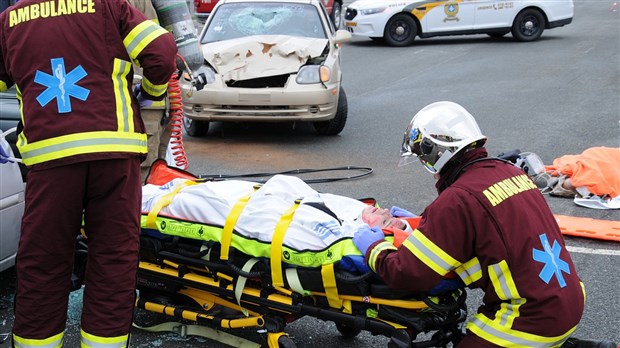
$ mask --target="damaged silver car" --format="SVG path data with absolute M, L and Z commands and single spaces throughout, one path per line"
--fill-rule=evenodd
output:
M 200 36 L 200 41 L 206 67 L 201 72 L 208 82 L 201 91 L 192 87 L 189 75 L 180 80 L 183 97 L 184 127 L 189 136 L 200 136 L 206 134 L 211 121 L 239 122 L 312 122 L 317 132 L 323 135 L 337 135 L 343 130 L 347 119 L 347 101 L 345 92 L 341 86 L 341 43 L 351 40 L 351 34 L 344 30 L 335 31 L 325 8 L 320 0 L 220 0 L 207 20 Z

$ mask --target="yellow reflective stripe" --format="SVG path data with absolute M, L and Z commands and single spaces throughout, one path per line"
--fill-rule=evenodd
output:
M 14 346 L 17 348 L 28 348 L 32 347 L 41 348 L 57 348 L 62 347 L 63 343 L 64 336 L 64 332 L 55 335 L 44 339 L 31 339 L 23 338 L 19 336 L 14 334 L 12 335 L 13 339 Z
M 168 33 L 166 30 L 151 20 L 146 20 L 133 28 L 123 41 L 123 43 L 132 59 L 136 59 L 143 49 L 147 46 L 154 40 L 160 36 Z
M 282 270 L 282 250 L 283 240 L 286 232 L 293 219 L 295 212 L 299 206 L 301 200 L 296 200 L 294 204 L 283 214 L 275 228 L 274 234 L 272 238 L 270 263 L 272 276 L 272 285 L 284 287 L 284 276 Z
M 147 143 L 146 134 L 136 133 L 121 133 L 113 131 L 102 131 L 96 132 L 79 133 L 61 136 L 32 143 L 18 146 L 23 160 L 24 164 L 31 165 L 75 155 L 83 154 L 109 152 L 123 152 L 138 153 L 142 154 L 147 152 Z
M 520 313 L 519 309 L 526 301 L 526 299 L 513 299 L 508 302 L 504 302 L 500 304 L 500 309 L 496 313 L 495 321 L 500 325 L 508 328 L 512 327 L 515 318 L 519 317 Z
M 467 324 L 467 329 L 478 336 L 497 345 L 504 347 L 528 347 L 539 348 L 556 347 L 560 345 L 576 330 L 576 326 L 571 329 L 563 335 L 552 337 L 548 337 L 536 335 L 512 329 L 502 326 L 497 322 L 490 319 L 481 314 L 476 314 L 473 320 Z
M 131 72 L 131 63 L 119 59 L 115 59 L 112 75 L 115 97 L 116 114 L 119 131 L 130 132 L 134 132 L 134 123 L 133 121 L 134 117 L 132 105 L 132 101 L 126 76 Z
M 497 295 L 500 299 L 505 300 L 521 298 L 517 290 L 516 285 L 513 278 L 507 263 L 505 260 L 503 260 L 497 264 L 488 266 L 489 277 L 493 284 Z
M 368 264 L 372 271 L 375 272 L 376 270 L 376 264 L 377 258 L 380 253 L 385 250 L 397 250 L 397 249 L 392 243 L 386 242 L 383 242 L 379 243 L 372 249 L 368 259 Z
M 442 276 L 461 265 L 459 261 L 453 258 L 430 240 L 423 233 L 416 229 L 410 235 L 402 245 L 407 248 L 426 265 L 437 273 Z
M 332 308 L 340 309 L 343 305 L 342 301 L 339 296 L 337 286 L 335 275 L 334 264 L 326 264 L 321 267 L 321 275 L 325 292 L 328 302 L 329 306 Z
M 585 285 L 584 283 L 580 281 L 580 286 L 581 284 L 582 291 L 584 298 L 584 304 L 586 300 L 586 292 Z
M 141 85 L 145 92 L 146 92 L 150 95 L 155 96 L 160 96 L 164 94 L 167 90 L 168 86 L 167 82 L 163 84 L 158 85 L 154 84 L 147 79 L 144 75 L 142 80 Z
M 15 85 L 16 89 L 16 97 L 18 100 L 19 107 L 20 109 L 20 118 L 23 125 L 24 123 L 23 104 L 21 91 L 17 85 Z M 26 137 L 22 131 L 21 133 L 19 133 L 16 145 L 19 147 L 23 146 L 28 143 Z
M 81 347 L 84 348 L 123 348 L 128 346 L 128 340 L 129 336 L 128 334 L 114 337 L 102 337 L 93 335 L 88 333 L 81 329 L 80 331 L 81 335 Z
M 188 180 L 176 185 L 175 186 L 172 191 L 164 195 L 157 200 L 153 205 L 151 209 L 148 213 L 145 224 L 147 228 L 156 229 L 158 228 L 157 223 L 156 225 L 158 215 L 161 210 L 162 209 L 170 204 L 174 198 L 183 188 L 197 184 L 197 182 Z
M 228 260 L 229 252 L 230 245 L 231 245 L 234 227 L 241 213 L 247 204 L 252 194 L 250 194 L 244 197 L 243 197 L 237 201 L 231 210 L 227 217 L 223 228 L 221 241 L 220 260 Z
M 468 285 L 480 279 L 481 279 L 482 275 L 481 266 L 478 259 L 476 257 L 466 262 L 460 266 L 455 269 L 455 271 L 457 274 L 463 281 L 466 285 Z
M 8 89 L 8 87 L 6 83 L 4 81 L 0 80 L 0 91 L 4 91 Z

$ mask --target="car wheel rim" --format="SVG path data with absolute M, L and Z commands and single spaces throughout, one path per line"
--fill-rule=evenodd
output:
M 528 36 L 532 36 L 533 35 L 538 31 L 538 27 L 539 27 L 537 19 L 534 17 L 526 17 L 522 22 L 521 27 L 521 31 L 524 35 Z
M 397 41 L 401 41 L 405 40 L 408 36 L 409 32 L 409 29 L 405 22 L 398 22 L 393 25 L 391 32 L 392 35 L 391 35 L 393 39 Z

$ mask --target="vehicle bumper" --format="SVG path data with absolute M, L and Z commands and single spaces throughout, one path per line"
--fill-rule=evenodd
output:
M 383 37 L 385 26 L 390 16 L 387 12 L 379 14 L 363 16 L 359 15 L 350 20 L 345 19 L 343 22 L 344 27 L 353 35 L 359 36 L 376 37 Z
M 564 19 L 560 20 L 554 21 L 549 22 L 548 27 L 549 29 L 563 26 L 572 23 L 573 18 L 571 18 L 573 17 Z
M 285 91 L 281 88 L 258 89 L 230 88 L 214 88 L 209 85 L 200 91 L 193 91 L 191 96 L 187 96 L 188 86 L 182 86 L 184 115 L 191 119 L 202 121 L 226 121 L 239 122 L 243 121 L 260 122 L 281 122 L 300 121 L 305 122 L 326 121 L 334 118 L 337 111 L 339 84 L 327 88 L 315 89 L 302 88 L 292 91 Z

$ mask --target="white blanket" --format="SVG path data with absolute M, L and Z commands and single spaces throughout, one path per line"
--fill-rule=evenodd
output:
M 361 212 L 367 205 L 359 200 L 333 194 L 319 193 L 297 177 L 281 175 L 275 175 L 253 193 L 248 203 L 240 215 L 234 229 L 245 237 L 267 242 L 271 241 L 275 228 L 283 214 L 294 204 L 296 199 L 301 199 L 301 203 L 295 212 L 293 220 L 285 235 L 283 244 L 297 250 L 322 250 L 340 239 L 351 237 L 363 223 L 360 218 Z M 162 209 L 159 214 L 183 220 L 219 226 L 224 226 L 227 217 L 234 205 L 243 197 L 253 192 L 256 183 L 248 181 L 229 180 L 223 181 L 207 182 L 185 187 L 176 194 L 170 204 Z M 163 186 L 147 185 L 143 186 L 142 213 L 147 214 L 161 197 L 170 192 L 187 180 L 183 179 L 176 179 Z M 304 203 L 309 202 L 322 203 L 338 217 L 337 219 L 325 212 Z

